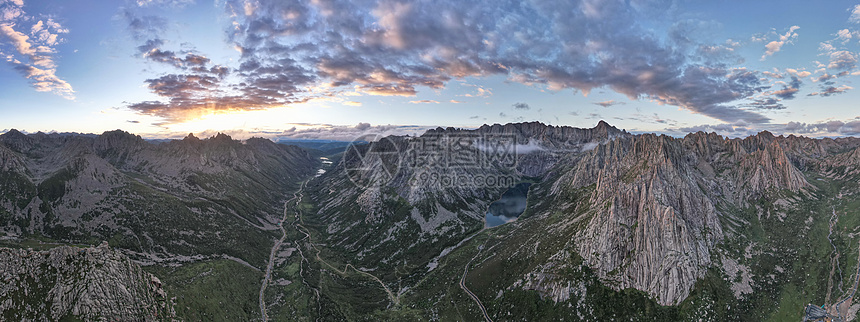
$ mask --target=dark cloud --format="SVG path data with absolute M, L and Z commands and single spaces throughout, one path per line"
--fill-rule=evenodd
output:
M 837 76 L 829 74 L 825 72 L 824 74 L 815 79 L 818 82 L 825 82 L 832 79 L 836 78 Z
M 552 90 L 570 89 L 587 93 L 596 88 L 608 88 L 633 99 L 649 99 L 727 122 L 766 123 L 769 118 L 738 103 L 768 89 L 761 81 L 761 73 L 731 67 L 741 61 L 733 52 L 737 43 L 701 44 L 701 34 L 711 33 L 718 25 L 690 19 L 673 27 L 669 38 L 658 34 L 637 23 L 644 19 L 665 19 L 663 12 L 672 9 L 670 4 L 629 2 L 620 0 L 598 1 L 537 0 L 530 2 L 512 1 L 442 1 L 420 2 L 323 0 L 311 1 L 253 1 L 226 0 L 224 8 L 233 21 L 227 31 L 230 44 L 242 52 L 239 66 L 231 73 L 239 80 L 208 91 L 207 104 L 224 105 L 238 101 L 242 108 L 267 108 L 355 91 L 373 95 L 415 96 L 422 88 L 441 89 L 451 80 L 504 74 L 510 81 L 542 86 Z M 183 70 L 182 76 L 191 72 L 212 76 L 202 70 L 212 62 L 199 56 L 162 49 L 163 44 L 152 44 L 139 47 L 151 60 L 173 65 Z M 164 29 L 167 23 L 154 17 L 125 14 L 136 40 L 158 39 L 152 35 Z M 159 91 L 164 99 L 158 110 L 185 110 L 193 104 L 173 91 Z
M 779 110 L 787 108 L 781 103 L 779 99 L 771 98 L 762 98 L 753 100 L 753 102 L 748 104 L 748 106 L 754 108 L 758 109 L 773 110 Z M 793 99 L 793 92 L 792 97 Z M 779 96 L 779 94 L 776 95 Z
M 164 41 L 161 39 L 156 38 L 154 39 L 150 39 L 146 40 L 143 44 L 137 47 L 138 53 L 141 54 L 146 54 L 152 51 L 157 50 L 162 46 L 164 45 Z
M 781 130 L 792 133 L 803 134 L 813 134 L 817 133 L 826 134 L 830 134 L 855 135 L 860 134 L 860 121 L 856 120 L 853 120 L 845 122 L 838 120 L 830 120 L 832 121 L 808 124 L 807 123 L 791 122 L 785 125 Z
M 852 121 L 843 125 L 841 129 L 841 133 L 849 135 L 855 135 L 860 134 L 860 121 Z
M 185 70 L 189 69 L 201 73 L 209 73 L 218 75 L 222 77 L 229 72 L 228 68 L 221 66 L 213 66 L 207 69 L 207 67 L 212 60 L 206 57 L 189 50 L 182 54 L 178 54 L 174 51 L 161 49 L 165 44 L 164 40 L 157 38 L 147 40 L 141 45 L 137 47 L 138 53 L 143 57 L 151 61 L 171 65 L 177 68 Z
M 530 108 L 530 107 L 527 103 L 517 102 L 519 103 L 515 103 L 512 105 L 514 109 L 527 110 L 531 109 Z
M 782 89 L 773 92 L 773 95 L 781 99 L 786 99 L 786 100 L 795 98 L 795 94 L 799 91 L 800 86 L 802 85 L 802 81 L 796 76 L 791 76 L 791 82 L 783 87 Z
M 369 123 L 358 123 L 355 127 L 355 129 L 360 130 L 365 130 L 370 128 L 371 126 L 371 124 Z
M 832 86 L 822 86 L 821 91 L 808 94 L 808 96 L 819 96 L 826 97 L 843 93 L 854 88 L 847 85 L 843 85 L 838 87 Z
M 119 18 L 125 21 L 127 29 L 135 40 L 139 40 L 152 39 L 166 30 L 168 26 L 168 20 L 162 17 L 153 15 L 141 15 L 133 9 L 127 8 L 122 8 L 119 14 Z

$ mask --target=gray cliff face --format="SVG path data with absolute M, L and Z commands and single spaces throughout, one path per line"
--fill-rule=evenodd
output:
M 732 214 L 722 211 L 732 206 L 742 207 L 750 200 L 781 189 L 799 191 L 811 186 L 790 160 L 783 147 L 784 141 L 763 135 L 766 139 L 750 142 L 724 139 L 713 134 L 696 133 L 681 139 L 646 134 L 630 138 L 620 138 L 600 146 L 585 154 L 571 166 L 556 168 L 560 175 L 552 184 L 551 195 L 563 196 L 565 192 L 586 187 L 593 187 L 588 204 L 592 207 L 584 227 L 575 237 L 578 252 L 608 285 L 617 289 L 632 287 L 646 292 L 665 305 L 676 304 L 686 298 L 697 279 L 701 278 L 710 266 L 714 246 L 725 237 L 721 218 Z M 559 198 L 555 203 L 564 208 L 565 199 Z
M 614 288 L 621 289 L 630 287 L 640 289 L 659 299 L 662 304 L 676 303 L 686 297 L 693 284 L 710 264 L 710 251 L 723 235 L 714 203 L 701 188 L 703 181 L 698 160 L 687 156 L 679 141 L 670 138 L 646 135 L 627 140 L 617 140 L 599 147 L 585 156 L 569 174 L 571 181 L 558 180 L 556 184 L 570 184 L 556 189 L 567 189 L 595 185 L 589 201 L 593 208 L 593 215 L 576 238 L 579 252 L 603 279 Z
M 154 276 L 145 272 L 127 257 L 104 244 L 98 247 L 82 248 L 63 246 L 44 251 L 0 248 L 0 278 L 3 282 L 0 286 L 0 318 L 10 321 L 35 320 L 59 320 L 68 316 L 90 321 L 142 321 L 171 320 L 172 308 L 159 280 Z
M 797 192 L 812 188 L 797 166 L 819 167 L 822 159 L 846 144 L 794 137 L 776 137 L 766 132 L 744 139 L 727 139 L 713 133 L 693 133 L 682 139 L 648 134 L 634 136 L 602 122 L 592 129 L 547 126 L 539 123 L 527 123 L 485 126 L 471 132 L 451 128 L 431 130 L 420 138 L 392 138 L 390 150 L 407 151 L 412 141 L 467 135 L 477 136 L 489 140 L 513 140 L 516 145 L 515 166 L 507 167 L 497 164 L 477 168 L 427 167 L 401 167 L 391 178 L 371 172 L 365 181 L 386 183 L 372 188 L 356 186 L 346 178 L 344 168 L 334 168 L 310 189 L 322 221 L 327 223 L 328 241 L 349 253 L 354 253 L 371 268 L 385 270 L 385 266 L 408 263 L 420 267 L 429 256 L 416 259 L 407 255 L 421 249 L 432 254 L 460 240 L 478 228 L 489 204 L 505 190 L 496 187 L 441 186 L 414 180 L 435 175 L 497 175 L 514 174 L 516 178 L 541 177 L 542 194 L 538 207 L 547 211 L 534 215 L 546 217 L 558 212 L 570 214 L 558 227 L 572 238 L 573 248 L 607 285 L 615 289 L 634 288 L 644 291 L 664 305 L 677 304 L 688 296 L 695 283 L 711 266 L 715 248 L 730 232 L 724 232 L 724 221 L 734 219 L 726 209 L 746 208 L 750 201 L 784 189 Z M 546 267 L 561 267 L 565 263 L 548 260 Z M 382 168 L 384 162 L 378 159 L 370 168 Z M 583 190 L 588 198 L 574 200 Z

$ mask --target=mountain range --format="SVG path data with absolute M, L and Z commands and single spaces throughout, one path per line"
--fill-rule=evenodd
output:
M 131 276 L 129 285 L 159 285 L 144 293 L 104 291 L 98 305 L 72 297 L 56 297 L 34 306 L 15 292 L 0 290 L 3 317 L 60 317 L 120 319 L 134 313 L 112 309 L 115 302 L 137 296 L 152 309 L 151 319 L 220 320 L 467 320 L 765 320 L 799 320 L 809 304 L 821 307 L 832 317 L 853 321 L 860 307 L 853 302 L 860 266 L 860 139 L 775 136 L 766 131 L 746 138 L 728 138 L 700 131 L 683 137 L 628 133 L 602 121 L 588 129 L 530 123 L 486 125 L 476 129 L 436 128 L 416 137 L 390 136 L 371 142 L 305 144 L 303 148 L 258 138 L 239 141 L 222 134 L 209 138 L 151 142 L 119 130 L 96 136 L 6 133 L 0 137 L 0 244 L 33 261 L 2 259 L 12 272 L 35 265 L 47 272 L 68 272 L 60 262 L 35 260 L 42 255 L 105 252 L 116 262 L 131 263 L 91 277 L 86 281 Z M 515 185 L 525 190 L 525 210 L 500 226 L 489 226 L 486 213 Z M 56 273 L 40 273 L 41 280 L 18 282 L 16 288 L 70 289 Z M 66 255 L 65 265 L 91 266 L 92 260 Z

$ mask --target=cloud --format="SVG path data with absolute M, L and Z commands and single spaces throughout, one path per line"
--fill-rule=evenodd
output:
M 860 134 L 860 121 L 856 120 L 840 121 L 842 120 L 831 120 L 814 123 L 791 122 L 784 124 L 773 124 L 768 126 L 766 130 L 779 134 L 818 135 L 855 135 Z
M 602 120 L 605 118 L 601 115 L 596 113 L 589 113 L 586 119 L 597 119 Z
M 771 41 L 765 45 L 766 50 L 761 59 L 762 61 L 776 53 L 780 51 L 783 45 L 791 42 L 799 36 L 795 31 L 801 28 L 798 26 L 791 26 L 786 34 L 779 35 L 778 40 Z
M 837 77 L 837 76 L 829 74 L 825 72 L 822 75 L 814 79 L 815 82 L 825 82 L 831 79 L 833 79 Z
M 168 22 L 166 18 L 154 15 L 142 15 L 130 8 L 122 8 L 116 18 L 124 20 L 126 23 L 126 28 L 134 39 L 140 41 L 154 38 L 168 29 Z
M 536 152 L 542 152 L 548 149 L 536 141 L 530 141 L 526 144 L 516 144 L 513 148 L 516 154 L 521 155 L 530 154 Z M 477 149 L 486 150 L 491 150 L 492 148 L 485 147 L 479 145 Z
M 167 29 L 168 23 L 166 19 L 155 15 L 139 15 L 135 10 L 123 9 L 120 16 L 127 21 L 127 28 L 133 38 L 142 42 L 137 48 L 137 53 L 146 60 L 175 67 L 177 71 L 144 81 L 149 89 L 161 99 L 127 104 L 127 108 L 141 114 L 162 117 L 163 123 L 176 123 L 210 114 L 246 110 L 258 110 L 294 103 L 306 102 L 311 98 L 299 95 L 302 86 L 313 82 L 315 78 L 307 73 L 292 60 L 287 58 L 272 62 L 262 62 L 255 60 L 245 60 L 236 68 L 232 69 L 212 63 L 210 59 L 191 49 L 183 49 L 180 53 L 162 48 L 168 43 L 160 37 Z M 228 75 L 236 75 L 242 80 L 238 83 L 225 81 Z M 169 7 L 176 3 L 161 1 L 155 5 L 165 5 Z M 345 105 L 361 104 L 357 102 L 349 102 Z
M 348 142 L 358 139 L 366 139 L 371 138 L 375 135 L 382 137 L 393 135 L 406 135 L 417 136 L 422 134 L 432 127 L 425 126 L 405 125 L 371 125 L 367 123 L 359 123 L 355 125 L 343 125 L 300 123 L 287 123 L 287 130 L 260 130 L 240 129 L 226 130 L 222 129 L 216 130 L 208 130 L 193 133 L 198 137 L 213 137 L 219 133 L 228 135 L 235 139 L 245 140 L 253 137 L 266 138 L 274 141 L 309 140 L 331 140 Z M 141 137 L 155 139 L 181 139 L 186 136 L 188 132 L 159 132 L 157 133 L 140 133 Z
M 439 104 L 440 102 L 433 100 L 416 100 L 412 101 L 409 101 L 410 104 Z
M 381 137 L 392 135 L 410 135 L 415 136 L 420 135 L 430 128 L 426 126 L 400 125 L 373 125 L 363 122 L 353 126 L 324 124 L 294 124 L 294 127 L 285 131 L 274 132 L 244 131 L 229 135 L 236 137 L 245 138 L 255 136 L 269 138 L 273 140 L 311 140 L 318 139 L 342 141 L 352 141 L 359 138 L 367 138 L 367 135 L 378 135 Z
M 848 20 L 849 22 L 854 23 L 860 23 L 860 4 L 856 5 L 855 5 L 851 11 L 851 14 Z
M 464 103 L 463 101 L 453 100 L 453 99 L 448 102 L 456 104 Z
M 362 106 L 362 104 L 361 102 L 353 101 L 345 101 L 341 104 L 348 106 L 353 106 L 357 107 Z
M 474 88 L 474 92 L 472 93 L 468 93 L 461 96 L 470 97 L 488 97 L 493 95 L 492 91 L 489 89 L 482 87 L 478 85 L 463 83 L 462 86 Z
M 838 87 L 830 86 L 823 86 L 821 92 L 814 92 L 807 95 L 809 96 L 820 96 L 825 97 L 840 94 L 852 89 L 854 88 L 847 85 L 842 85 Z
M 761 99 L 756 99 L 751 103 L 747 106 L 758 109 L 773 110 L 779 110 L 787 108 L 782 104 L 781 104 L 779 99 L 771 98 L 759 98 Z M 790 93 L 791 98 L 793 98 L 796 91 L 796 89 L 792 89 L 795 91 Z M 791 88 L 783 90 L 782 91 L 789 90 Z M 775 94 L 778 96 L 780 94 Z
M 56 46 L 66 41 L 59 35 L 69 33 L 69 30 L 63 27 L 53 19 L 39 20 L 27 15 L 23 10 L 23 1 L 6 1 L 0 9 L 0 45 L 8 44 L 14 49 L 13 53 L 3 52 L 3 46 L 0 46 L 0 56 L 4 57 L 20 75 L 28 79 L 35 90 L 41 92 L 49 92 L 70 100 L 75 100 L 75 92 L 71 84 L 56 75 L 56 63 L 54 57 L 57 51 Z M 21 30 L 29 30 L 29 36 Z M 24 24 L 32 24 L 28 29 Z
M 804 78 L 809 76 L 813 73 L 806 71 L 799 71 L 795 69 L 788 68 L 787 70 L 786 68 L 786 72 L 790 74 L 800 78 Z
M 34 57 L 37 53 L 36 49 L 30 42 L 30 37 L 23 33 L 18 31 L 14 30 L 14 24 L 0 24 L 0 31 L 9 41 L 14 47 L 19 54 Z
M 358 123 L 355 127 L 355 129 L 360 130 L 365 130 L 371 127 L 371 124 L 367 123 Z
M 795 94 L 799 91 L 800 86 L 802 85 L 802 82 L 797 76 L 793 75 L 791 77 L 791 82 L 783 87 L 783 88 L 779 90 L 773 91 L 773 95 L 781 99 L 791 99 L 795 98 Z M 797 74 L 796 72 L 792 74 Z
M 860 121 L 851 121 L 849 122 L 844 124 L 840 129 L 840 133 L 850 135 L 855 135 L 860 134 Z
M 195 4 L 195 0 L 136 0 L 136 4 L 141 7 L 154 6 L 164 6 L 174 8 L 181 8 L 191 4 Z
M 622 105 L 627 103 L 621 102 L 617 102 L 614 100 L 607 100 L 609 101 L 595 102 L 591 103 L 597 105 L 604 107 L 604 108 L 616 105 Z
M 775 72 L 767 71 L 762 71 L 761 73 L 766 76 L 772 78 L 777 79 L 781 79 L 785 77 L 784 75 L 778 72 L 778 70 L 773 71 Z
M 733 125 L 729 124 L 706 124 L 704 125 L 700 125 L 688 127 L 683 127 L 675 129 L 670 129 L 669 128 L 670 132 L 674 132 L 683 134 L 701 132 L 733 133 L 737 131 L 742 131 L 746 129 L 742 127 L 737 128 Z
M 853 69 L 856 65 L 857 61 L 857 57 L 852 53 L 848 51 L 837 51 L 830 54 L 830 60 L 827 66 L 828 69 L 834 69 L 842 71 L 847 70 Z
M 529 110 L 530 108 L 530 107 L 527 103 L 517 102 L 519 103 L 515 103 L 512 105 L 514 109 L 525 110 Z
M 613 119 L 622 120 L 634 120 L 641 123 L 662 124 L 671 124 L 673 125 L 677 123 L 675 120 L 667 119 L 661 117 L 656 113 L 645 114 L 636 112 L 626 118 L 618 117 L 613 117 Z M 595 113 L 591 115 L 596 115 Z
M 74 94 L 75 92 L 70 84 L 56 75 L 56 71 L 53 69 L 41 69 L 37 67 L 25 64 L 17 64 L 13 68 L 26 78 L 31 80 L 31 84 L 37 92 L 50 92 L 70 100 L 74 100 L 75 98 Z
M 232 70 L 195 103 L 190 96 L 173 91 L 153 91 L 162 96 L 158 101 L 129 105 L 136 111 L 166 117 L 171 121 L 181 121 L 194 108 L 222 110 L 243 109 L 264 109 L 338 95 L 347 91 L 368 95 L 415 97 L 419 91 L 444 89 L 452 81 L 462 83 L 465 78 L 501 76 L 510 81 L 552 90 L 573 90 L 586 94 L 596 88 L 606 88 L 625 95 L 632 100 L 647 99 L 727 122 L 743 120 L 753 123 L 768 122 L 769 118 L 738 104 L 770 87 L 760 81 L 761 73 L 731 67 L 741 60 L 734 51 L 735 43 L 702 43 L 698 35 L 707 33 L 712 24 L 691 21 L 675 28 L 668 39 L 639 23 L 644 18 L 660 19 L 670 5 L 613 0 L 597 2 L 542 0 L 520 3 L 500 3 L 493 1 L 445 1 L 419 2 L 320 0 L 305 2 L 227 0 L 219 3 L 228 17 L 227 45 L 240 51 L 239 67 Z M 179 69 L 176 75 L 210 75 L 193 71 L 186 53 L 157 46 L 146 46 L 145 41 L 159 39 L 169 23 L 162 18 L 140 14 L 130 9 L 121 14 L 134 38 L 140 41 L 148 60 L 171 65 Z M 463 96 L 486 97 L 493 94 L 491 89 L 471 85 L 475 89 Z M 789 42 L 796 37 L 796 27 L 791 27 L 782 42 Z
M 843 44 L 851 40 L 852 38 L 852 34 L 850 30 L 848 29 L 842 29 L 837 32 L 837 38 L 842 41 Z

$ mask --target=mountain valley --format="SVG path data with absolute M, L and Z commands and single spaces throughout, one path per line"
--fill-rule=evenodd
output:
M 475 129 L 435 128 L 419 136 L 387 136 L 371 142 L 310 142 L 301 147 L 255 138 L 239 141 L 222 134 L 203 139 L 190 135 L 180 141 L 152 142 L 119 130 L 96 135 L 24 134 L 14 130 L 0 135 L 0 246 L 6 281 L 16 281 L 0 290 L 0 314 L 4 319 L 171 320 L 427 321 L 596 320 L 603 319 L 652 321 L 801 320 L 810 303 L 845 321 L 856 320 L 860 303 L 854 303 L 860 259 L 860 138 L 777 137 L 766 131 L 746 138 L 728 138 L 700 131 L 681 137 L 629 133 L 601 121 L 593 129 L 552 126 L 535 122 L 487 125 Z M 515 185 L 525 197 L 524 211 L 500 224 L 487 224 L 487 213 Z M 132 298 L 140 308 L 115 309 Z

